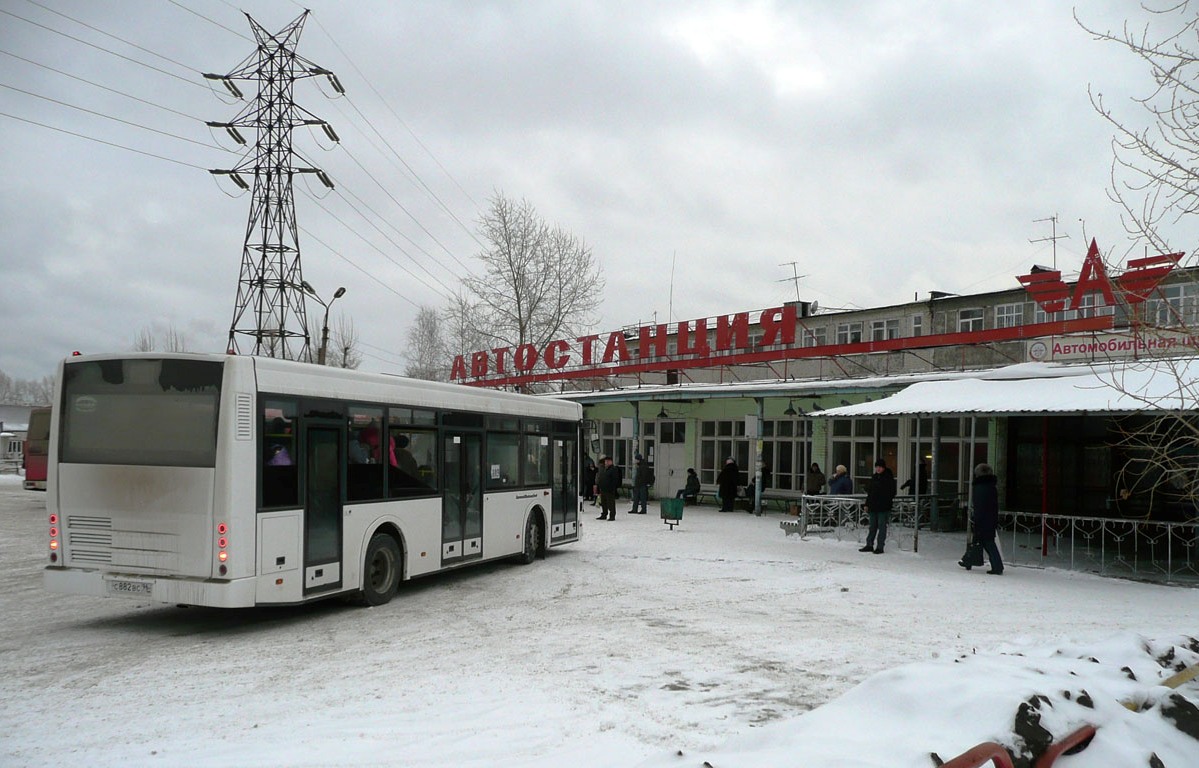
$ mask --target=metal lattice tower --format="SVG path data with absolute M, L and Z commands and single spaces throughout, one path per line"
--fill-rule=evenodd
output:
M 293 128 L 320 125 L 331 141 L 339 140 L 329 125 L 294 103 L 292 93 L 296 79 L 325 75 L 336 92 L 345 93 L 334 74 L 297 55 L 295 49 L 308 14 L 307 10 L 274 36 L 247 14 L 258 49 L 226 75 L 204 74 L 207 79 L 220 81 L 235 98 L 243 98 L 235 80 L 257 82 L 257 97 L 228 123 L 210 122 L 208 126 L 225 129 L 240 145 L 247 143 L 237 128 L 253 129 L 256 137 L 253 147 L 233 169 L 210 171 L 217 175 L 228 175 L 240 188 L 251 189 L 241 174 L 253 174 L 252 197 L 244 243 L 236 301 L 229 336 L 229 352 L 311 361 L 312 357 L 293 193 L 293 178 L 298 173 L 314 173 L 329 189 L 334 185 L 325 173 L 317 168 L 296 166 L 292 145 Z M 252 349 L 239 349 L 238 336 L 254 339 Z

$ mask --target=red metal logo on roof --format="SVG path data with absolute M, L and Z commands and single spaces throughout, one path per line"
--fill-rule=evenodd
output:
M 1060 270 L 1035 271 L 1017 278 L 1043 310 L 1049 313 L 1078 309 L 1083 306 L 1083 298 L 1090 293 L 1099 292 L 1103 297 L 1105 306 L 1114 306 L 1118 303 L 1113 289 L 1118 288 L 1123 302 L 1134 304 L 1143 302 L 1178 263 L 1184 254 L 1180 252 L 1153 256 L 1130 260 L 1127 265 L 1128 269 L 1113 282 L 1107 274 L 1096 243 L 1093 238 L 1083 264 L 1079 279 L 1072 289 L 1062 280 Z

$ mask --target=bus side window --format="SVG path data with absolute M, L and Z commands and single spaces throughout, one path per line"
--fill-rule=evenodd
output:
M 424 430 L 401 430 L 394 427 L 389 432 L 390 455 L 389 460 L 389 496 L 393 498 L 431 494 L 437 489 L 436 470 L 436 432 Z
M 263 438 L 264 449 L 262 473 L 262 507 L 298 506 L 298 474 L 295 463 L 294 405 L 289 403 L 273 403 L 267 402 L 264 415 Z
M 384 455 L 381 427 L 383 412 L 381 408 L 350 407 L 349 411 L 347 463 L 347 481 L 346 498 L 350 501 L 364 501 L 384 498 Z

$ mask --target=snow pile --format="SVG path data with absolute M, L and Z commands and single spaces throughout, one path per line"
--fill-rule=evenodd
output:
M 1038 648 L 1009 647 L 1003 650 L 910 664 L 874 675 L 839 698 L 805 715 L 729 740 L 723 747 L 700 755 L 674 755 L 644 762 L 644 766 L 708 765 L 725 768 L 795 765 L 932 768 L 983 742 L 998 742 L 1010 752 L 1017 768 L 1031 768 L 1044 750 L 1087 724 L 1098 728 L 1094 738 L 1074 756 L 1058 760 L 1071 768 L 1121 766 L 1160 766 L 1189 768 L 1199 764 L 1199 683 L 1190 682 L 1173 691 L 1159 683 L 1199 661 L 1199 640 L 1189 636 L 1154 641 L 1133 633 L 1122 633 L 1095 644 Z

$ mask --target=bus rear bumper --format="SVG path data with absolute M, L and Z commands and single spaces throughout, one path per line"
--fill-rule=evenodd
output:
M 106 574 L 92 570 L 47 566 L 43 572 L 43 586 L 54 593 L 104 597 L 121 597 L 165 603 L 225 608 L 250 607 L 255 605 L 255 578 L 249 578 L 221 581 L 115 574 Z

